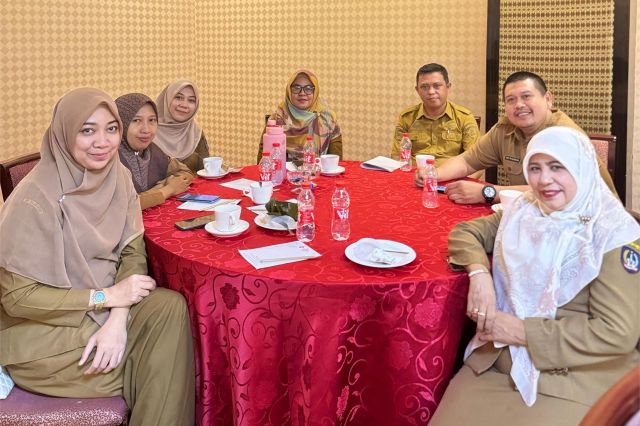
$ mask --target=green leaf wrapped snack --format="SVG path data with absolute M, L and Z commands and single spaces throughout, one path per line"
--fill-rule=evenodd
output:
M 286 215 L 292 218 L 297 221 L 298 213 L 298 208 L 296 203 L 294 203 L 283 201 L 278 201 L 273 197 L 265 206 L 268 214 L 276 216 L 281 216 Z

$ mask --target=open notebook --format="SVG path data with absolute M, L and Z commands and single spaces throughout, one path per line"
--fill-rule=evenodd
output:
M 400 161 L 396 160 L 383 156 L 378 156 L 370 160 L 361 163 L 361 167 L 367 169 L 384 171 L 391 172 L 398 169 L 402 167 L 404 163 Z

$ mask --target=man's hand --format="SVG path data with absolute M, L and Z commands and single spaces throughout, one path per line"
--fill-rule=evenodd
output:
M 414 181 L 415 185 L 419 187 L 423 187 L 425 176 L 426 178 L 426 169 L 425 167 L 421 167 L 416 169 L 416 171 L 414 175 Z
M 481 183 L 462 180 L 450 183 L 446 187 L 446 194 L 450 200 L 458 204 L 468 204 L 485 203 L 485 200 L 482 194 L 482 190 L 485 185 Z

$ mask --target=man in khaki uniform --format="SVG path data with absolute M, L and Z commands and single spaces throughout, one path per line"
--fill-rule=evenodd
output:
M 438 180 L 444 181 L 462 178 L 480 170 L 499 165 L 504 167 L 510 182 L 510 186 L 497 186 L 489 185 L 494 196 L 488 198 L 484 190 L 488 187 L 478 182 L 466 181 L 459 181 L 448 184 L 446 191 L 449 198 L 456 203 L 467 204 L 489 202 L 499 202 L 499 191 L 505 189 L 528 190 L 522 170 L 522 163 L 528 143 L 532 136 L 545 128 L 553 126 L 567 126 L 584 132 L 574 121 L 561 111 L 552 111 L 553 96 L 540 76 L 526 71 L 521 71 L 508 76 L 503 86 L 503 100 L 505 104 L 505 116 L 469 150 L 446 161 L 437 168 Z M 599 161 L 600 173 L 609 188 L 616 193 L 611 177 L 603 164 Z M 424 177 L 424 170 L 417 170 L 415 177 L 415 184 L 421 187 Z
M 447 159 L 468 150 L 477 140 L 479 136 L 479 130 L 474 117 L 469 109 L 448 101 L 448 91 L 451 86 L 446 68 L 439 64 L 431 63 L 421 67 L 417 72 L 415 89 L 423 102 L 407 108 L 401 112 L 397 120 L 392 150 L 392 156 L 398 159 L 400 155 L 400 144 L 403 133 L 408 133 L 412 143 L 412 158 L 415 162 L 416 154 L 430 154 L 435 156 L 435 160 L 437 167 Z

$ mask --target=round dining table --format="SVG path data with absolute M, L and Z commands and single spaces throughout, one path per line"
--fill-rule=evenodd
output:
M 195 179 L 188 192 L 240 199 L 241 218 L 251 224 L 246 232 L 233 237 L 216 237 L 202 228 L 183 232 L 175 227 L 175 222 L 207 213 L 176 208 L 182 203 L 173 198 L 143 212 L 150 271 L 160 285 L 179 291 L 187 301 L 192 327 L 196 366 L 196 419 L 200 425 L 420 425 L 428 423 L 451 378 L 465 320 L 468 279 L 465 273 L 453 271 L 447 263 L 447 237 L 457 223 L 493 213 L 488 205 L 457 205 L 439 193 L 439 208 L 425 209 L 421 202 L 422 192 L 413 184 L 413 172 L 366 170 L 357 162 L 339 162 L 346 171 L 337 176 L 317 176 L 314 181 L 316 236 L 308 245 L 319 253 L 321 257 L 255 270 L 238 251 L 295 241 L 295 233 L 262 228 L 253 223 L 257 214 L 245 208 L 254 205 L 241 191 L 220 185 L 242 178 L 258 180 L 257 166 L 249 166 L 216 180 Z M 411 263 L 391 269 L 357 265 L 344 255 L 346 247 L 364 237 L 396 241 L 410 246 L 417 254 Z M 331 235 L 331 200 L 337 178 L 344 180 L 350 197 L 351 236 L 345 241 L 334 241 Z M 296 197 L 295 187 L 285 181 L 273 194 L 281 201 Z

